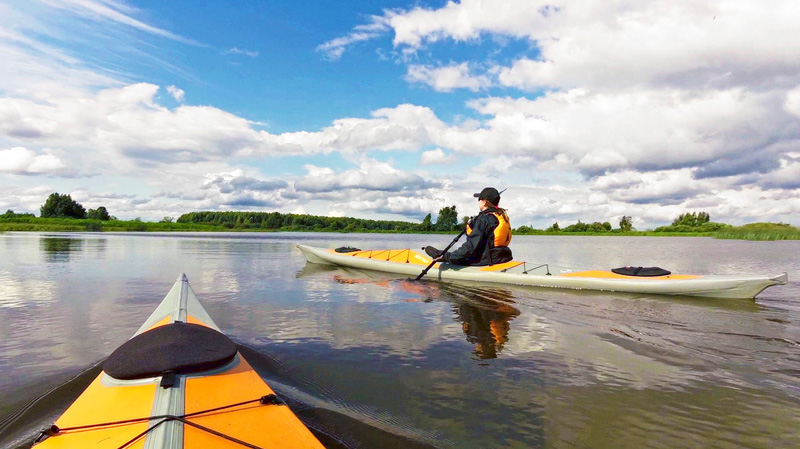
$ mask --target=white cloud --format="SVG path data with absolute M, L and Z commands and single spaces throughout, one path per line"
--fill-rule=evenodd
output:
M 311 165 L 304 166 L 308 174 L 303 178 L 295 182 L 295 189 L 302 192 L 318 193 L 325 192 L 340 192 L 347 189 L 394 192 L 405 191 L 412 192 L 425 189 L 438 184 L 415 174 L 396 169 L 389 163 L 382 162 L 367 158 L 363 158 L 358 168 L 337 172 L 330 168 Z
M 682 203 L 688 199 L 695 197 L 700 192 L 713 192 L 714 185 L 710 182 L 693 180 L 691 169 L 680 169 L 646 173 L 639 173 L 631 171 L 626 171 L 598 177 L 593 184 L 597 190 L 604 191 L 613 200 L 636 204 L 659 203 L 659 204 Z
M 465 62 L 460 64 L 455 64 L 443 67 L 435 67 L 423 65 L 410 65 L 405 79 L 410 82 L 414 82 L 426 84 L 441 92 L 449 92 L 455 89 L 464 88 L 468 89 L 472 91 L 477 91 L 490 86 L 492 81 L 486 76 L 471 76 L 468 63 Z
M 659 90 L 632 92 L 596 93 L 585 90 L 576 89 L 565 92 L 554 92 L 533 100 L 524 99 L 490 98 L 470 103 L 479 112 L 492 116 L 481 129 L 472 132 L 454 133 L 446 141 L 436 141 L 439 145 L 461 151 L 474 151 L 479 149 L 491 153 L 538 155 L 540 160 L 554 159 L 562 154 L 588 174 L 632 167 L 641 170 L 653 170 L 686 166 L 699 167 L 727 157 L 734 158 L 743 153 L 758 152 L 769 148 L 777 135 L 782 139 L 797 139 L 800 135 L 800 128 L 797 121 L 783 112 L 781 105 L 783 98 L 778 92 L 749 92 L 739 89 L 690 93 L 679 90 Z M 762 153 L 762 157 L 776 159 L 776 154 Z
M 151 84 L 141 83 L 117 89 L 107 89 L 94 94 L 85 93 L 84 96 L 56 97 L 45 103 L 16 98 L 0 98 L 0 133 L 40 145 L 51 145 L 61 147 L 88 148 L 95 150 L 101 160 L 111 154 L 116 156 L 125 155 L 131 160 L 172 161 L 213 158 L 231 154 L 259 144 L 260 137 L 247 120 L 215 108 L 206 106 L 181 106 L 171 110 L 156 104 L 155 97 L 159 87 Z
M 168 92 L 175 100 L 179 102 L 183 102 L 185 97 L 185 92 L 181 89 L 173 85 L 171 85 L 166 88 Z
M 324 128 L 318 132 L 300 132 L 272 135 L 262 131 L 261 136 L 265 144 L 261 149 L 262 153 L 267 152 L 297 154 L 327 153 L 337 151 L 345 153 L 362 152 L 376 150 L 416 150 L 432 141 L 434 135 L 445 130 L 446 126 L 429 108 L 407 104 L 403 104 L 393 108 L 385 108 L 373 111 L 371 119 L 347 118 L 335 120 L 332 126 Z
M 420 164 L 423 165 L 446 164 L 450 164 L 455 162 L 459 159 L 455 156 L 450 154 L 446 154 L 442 149 L 436 147 L 436 149 L 423 152 L 420 158 Z
M 5 173 L 26 175 L 41 174 L 56 174 L 60 172 L 65 172 L 67 167 L 59 158 L 50 153 L 38 154 L 31 150 L 21 147 L 15 147 L 8 149 L 0 150 L 0 173 Z
M 541 2 L 526 0 L 501 0 L 491 1 L 463 0 L 459 3 L 449 2 L 441 9 L 426 9 L 419 7 L 406 12 L 387 12 L 387 22 L 395 32 L 394 44 L 420 48 L 425 42 L 434 42 L 447 38 L 462 41 L 477 39 L 482 32 L 502 34 L 520 37 L 529 37 L 545 23 L 539 9 L 553 5 L 553 2 Z M 555 5 L 562 3 L 557 1 Z
M 376 38 L 389 29 L 384 18 L 377 16 L 371 16 L 368 24 L 356 26 L 351 33 L 346 36 L 333 39 L 318 46 L 316 50 L 325 54 L 326 58 L 333 61 L 339 60 L 348 46 L 361 42 Z
M 800 49 L 784 43 L 800 40 L 800 12 L 792 0 L 770 2 L 769 7 L 744 0 L 703 2 L 682 1 L 629 3 L 621 2 L 518 0 L 463 0 L 458 3 L 450 2 L 438 9 L 415 8 L 407 11 L 397 10 L 385 11 L 383 17 L 371 17 L 371 25 L 380 24 L 378 31 L 388 29 L 394 31 L 394 44 L 412 53 L 423 46 L 450 39 L 456 41 L 476 41 L 484 34 L 529 40 L 538 50 L 537 55 L 522 57 L 509 67 L 498 67 L 500 81 L 505 85 L 534 90 L 544 86 L 596 88 L 600 86 L 626 88 L 634 85 L 707 86 L 726 87 L 745 85 L 769 87 L 772 83 L 767 80 L 795 77 L 799 64 Z M 347 42 L 336 47 L 340 54 Z M 361 38 L 375 38 L 378 34 Z
M 800 86 L 798 86 L 793 89 L 788 91 L 786 95 L 786 100 L 784 104 L 784 109 L 785 111 L 798 117 L 800 117 Z
M 252 51 L 244 49 L 240 49 L 236 47 L 232 47 L 232 48 L 223 52 L 223 55 L 233 54 L 240 55 L 244 55 L 253 58 L 257 57 L 260 53 L 257 51 Z

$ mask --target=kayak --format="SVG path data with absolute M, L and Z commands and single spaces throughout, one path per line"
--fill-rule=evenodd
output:
M 165 298 L 134 335 L 103 363 L 103 370 L 53 425 L 42 433 L 35 448 L 324 448 L 321 443 L 264 381 L 237 350 L 235 344 L 221 332 L 199 302 L 185 274 L 181 274 Z
M 769 286 L 787 284 L 789 276 L 785 272 L 776 276 L 748 275 L 699 275 L 673 274 L 665 270 L 650 270 L 650 275 L 630 275 L 608 270 L 592 270 L 576 271 L 544 264 L 531 264 L 519 261 L 509 262 L 488 266 L 462 266 L 443 263 L 435 263 L 425 277 L 440 280 L 459 280 L 558 288 L 622 292 L 646 294 L 675 295 L 726 298 L 753 298 Z M 304 245 L 297 245 L 309 262 L 413 276 L 417 275 L 433 261 L 427 254 L 408 249 L 360 250 L 353 248 L 328 249 Z

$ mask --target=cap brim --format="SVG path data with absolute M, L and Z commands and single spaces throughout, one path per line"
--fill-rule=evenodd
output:
M 480 197 L 480 193 L 475 193 L 473 196 L 477 198 Z

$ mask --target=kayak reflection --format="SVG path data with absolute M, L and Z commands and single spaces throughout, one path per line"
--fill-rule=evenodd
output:
M 423 282 L 407 280 L 387 280 L 381 281 L 362 278 L 351 278 L 336 273 L 332 279 L 339 284 L 368 284 L 391 288 L 413 295 L 403 301 L 412 302 L 421 302 L 444 301 L 453 303 L 453 312 L 462 325 L 462 329 L 468 342 L 474 345 L 474 354 L 482 360 L 497 358 L 503 347 L 509 340 L 510 322 L 521 313 L 508 303 L 513 303 L 513 295 L 509 290 L 494 288 L 472 288 L 459 285 L 450 285 L 431 282 Z

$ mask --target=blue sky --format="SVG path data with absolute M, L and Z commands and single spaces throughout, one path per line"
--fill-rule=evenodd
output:
M 800 224 L 800 49 L 785 43 L 800 40 L 800 8 L 790 1 L 777 1 L 768 8 L 745 1 L 658 1 L 640 5 L 621 2 L 498 0 L 447 2 L 147 2 L 110 0 L 0 1 L 0 106 L 0 209 L 35 213 L 51 191 L 68 193 L 88 207 L 106 206 L 116 217 L 152 220 L 198 210 L 257 210 L 416 220 L 454 203 L 462 216 L 476 212 L 472 193 L 490 185 L 508 189 L 501 205 L 508 208 L 514 226 L 618 220 L 628 214 L 641 229 L 664 224 L 686 211 L 708 211 L 713 220 L 736 223 L 770 220 Z

